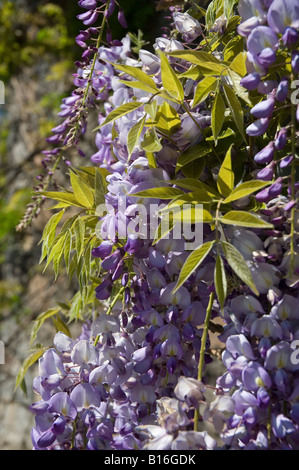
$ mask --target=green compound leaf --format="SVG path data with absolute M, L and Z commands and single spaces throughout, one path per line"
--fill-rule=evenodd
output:
M 218 253 L 216 260 L 216 262 L 214 274 L 214 282 L 217 296 L 221 309 L 223 309 L 227 293 L 227 281 L 226 274 L 223 261 L 220 255 Z
M 211 119 L 211 123 L 212 129 L 215 145 L 217 145 L 218 139 L 218 137 L 222 129 L 225 118 L 225 116 L 226 106 L 224 101 L 220 92 L 219 91 L 216 95 L 212 108 Z
M 258 190 L 260 190 L 270 184 L 272 183 L 270 182 L 259 180 L 252 180 L 254 181 L 249 181 L 242 183 L 234 189 L 231 193 L 223 202 L 225 203 L 229 203 L 233 201 L 237 200 L 252 194 L 253 193 Z
M 93 130 L 97 130 L 106 125 L 113 122 L 119 118 L 145 105 L 144 104 L 144 103 L 136 101 L 132 101 L 134 102 L 125 103 L 109 113 L 109 114 L 105 120 L 101 125 Z
M 18 372 L 16 379 L 15 387 L 15 391 L 17 390 L 19 386 L 21 386 L 22 383 L 29 368 L 36 363 L 41 356 L 42 356 L 46 349 L 45 347 L 38 349 L 32 353 L 31 352 L 30 356 L 25 359 L 21 367 Z
M 182 190 L 176 188 L 172 188 L 168 187 L 164 187 L 152 188 L 147 190 L 141 191 L 137 193 L 133 193 L 132 196 L 140 197 L 145 198 L 152 198 L 165 199 L 165 200 L 169 199 L 173 199 L 179 196 L 181 196 L 185 194 Z
M 246 136 L 244 130 L 244 115 L 241 103 L 240 102 L 236 95 L 234 90 L 224 83 L 223 84 L 223 88 L 227 103 L 231 111 L 232 117 L 244 141 L 246 142 Z
M 254 283 L 249 267 L 248 267 L 244 258 L 238 250 L 232 245 L 227 242 L 222 241 L 221 243 L 225 258 L 233 271 L 258 297 L 259 293 Z
M 273 225 L 266 222 L 262 219 L 256 215 L 249 212 L 241 211 L 231 211 L 219 218 L 219 221 L 224 224 L 235 225 L 245 227 L 258 228 L 273 229 Z
M 184 90 L 182 84 L 179 79 L 169 62 L 165 55 L 159 51 L 160 58 L 161 62 L 161 76 L 164 90 L 166 90 L 171 96 L 177 100 L 182 101 L 184 100 Z
M 222 195 L 226 197 L 229 196 L 232 191 L 234 187 L 234 173 L 232 169 L 232 161 L 231 156 L 232 144 L 227 152 L 223 162 L 220 168 L 217 180 L 217 187 L 219 191 Z
M 211 92 L 215 92 L 217 88 L 218 84 L 218 79 L 213 76 L 209 76 L 204 78 L 200 81 L 196 87 L 192 104 L 192 108 L 193 108 L 204 101 L 205 101 Z
M 199 266 L 206 257 L 210 252 L 215 242 L 211 241 L 203 244 L 192 252 L 187 259 L 182 268 L 176 285 L 173 291 L 174 294 L 184 283 Z
M 139 140 L 145 123 L 145 117 L 141 119 L 129 130 L 127 140 L 128 158 L 130 158 L 134 150 L 138 145 Z
M 71 171 L 70 175 L 70 179 L 71 185 L 73 189 L 74 195 L 79 204 L 87 208 L 92 208 L 94 205 L 94 196 L 93 192 L 87 184 L 76 174 L 72 171 Z

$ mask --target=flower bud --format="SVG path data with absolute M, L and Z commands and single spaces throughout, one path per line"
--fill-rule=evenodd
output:
M 270 142 L 267 146 L 256 154 L 254 158 L 255 162 L 260 164 L 269 163 L 273 160 L 274 156 L 274 143 L 272 142 Z
M 257 118 L 267 118 L 271 116 L 273 112 L 275 105 L 275 98 L 271 97 L 261 102 L 254 106 L 251 110 L 251 114 Z

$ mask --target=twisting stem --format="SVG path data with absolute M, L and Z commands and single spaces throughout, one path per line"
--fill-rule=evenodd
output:
M 209 325 L 215 293 L 211 292 L 209 299 L 209 303 L 207 308 L 204 326 L 203 334 L 201 340 L 201 345 L 199 361 L 198 366 L 198 373 L 197 380 L 202 381 L 204 361 L 204 355 L 205 357 L 207 339 L 208 335 Z M 198 431 L 199 414 L 198 409 L 195 410 L 194 419 L 194 431 Z

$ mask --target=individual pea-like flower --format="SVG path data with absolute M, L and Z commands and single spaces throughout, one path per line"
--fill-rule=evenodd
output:
M 263 135 L 267 130 L 269 126 L 270 122 L 270 120 L 267 116 L 266 118 L 261 118 L 255 121 L 246 128 L 246 132 L 249 136 L 256 137 Z
M 255 90 L 257 88 L 261 81 L 261 77 L 259 73 L 257 72 L 252 72 L 241 79 L 240 84 L 241 85 L 249 91 Z
M 259 118 L 267 118 L 271 116 L 274 110 L 275 104 L 275 98 L 272 96 L 267 99 L 263 101 L 262 101 L 253 107 L 250 112 L 254 117 Z
M 261 150 L 254 156 L 254 159 L 258 164 L 269 163 L 273 161 L 275 149 L 274 148 L 274 142 L 270 142 L 268 145 Z
M 274 0 L 271 5 L 268 11 L 267 15 L 267 19 L 268 23 L 272 30 L 278 33 L 284 34 L 288 26 L 295 29 L 299 29 L 299 7 L 298 3 L 291 0 Z
M 175 12 L 173 15 L 174 24 L 178 32 L 182 34 L 183 40 L 188 43 L 193 42 L 196 38 L 202 34 L 202 29 L 199 22 L 194 18 L 187 13 Z

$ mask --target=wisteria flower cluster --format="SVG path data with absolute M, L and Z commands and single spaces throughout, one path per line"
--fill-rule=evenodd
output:
M 108 22 L 116 6 L 120 23 L 126 27 L 123 9 L 114 1 L 81 0 L 78 4 L 87 11 L 78 16 L 89 29 L 80 31 L 76 39 L 83 52 L 74 83 L 76 90 L 64 100 L 59 114 L 63 119 L 48 140 L 56 147 L 48 153 L 55 156 L 73 145 L 80 151 L 80 136 L 88 130 L 88 107 L 98 108 L 98 126 L 95 130 L 95 147 L 90 167 L 70 168 L 71 190 L 51 192 L 39 187 L 42 197 L 55 199 L 59 210 L 49 221 L 43 235 L 43 257 L 53 261 L 56 275 L 63 256 L 69 276 L 77 273 L 80 288 L 64 315 L 83 320 L 82 336 L 72 340 L 60 317 L 52 348 L 41 348 L 34 357 L 39 360 L 39 376 L 34 379 L 34 390 L 42 399 L 29 407 L 36 416 L 31 438 L 35 449 L 142 450 L 299 449 L 299 415 L 298 404 L 299 366 L 295 347 L 299 338 L 298 291 L 299 286 L 297 148 L 298 106 L 293 93 L 299 71 L 299 13 L 297 3 L 290 0 L 242 0 L 234 2 L 211 1 L 206 10 L 194 5 L 186 11 L 182 6 L 170 7 L 168 31 L 156 39 L 151 52 L 141 46 L 133 54 L 132 35 L 127 34 L 121 41 L 112 40 Z M 219 356 L 222 360 L 217 380 L 211 385 L 205 372 Z M 55 231 L 67 207 L 79 207 L 79 213 L 67 219 L 57 237 Z M 59 315 L 59 308 L 36 319 L 38 327 L 49 316 Z M 215 352 L 211 333 L 217 334 L 222 347 Z M 191 248 L 189 243 L 199 232 L 201 241 Z M 97 47 L 92 46 L 94 36 L 98 34 Z M 102 45 L 104 26 L 107 44 Z M 94 26 L 101 16 L 102 27 Z

